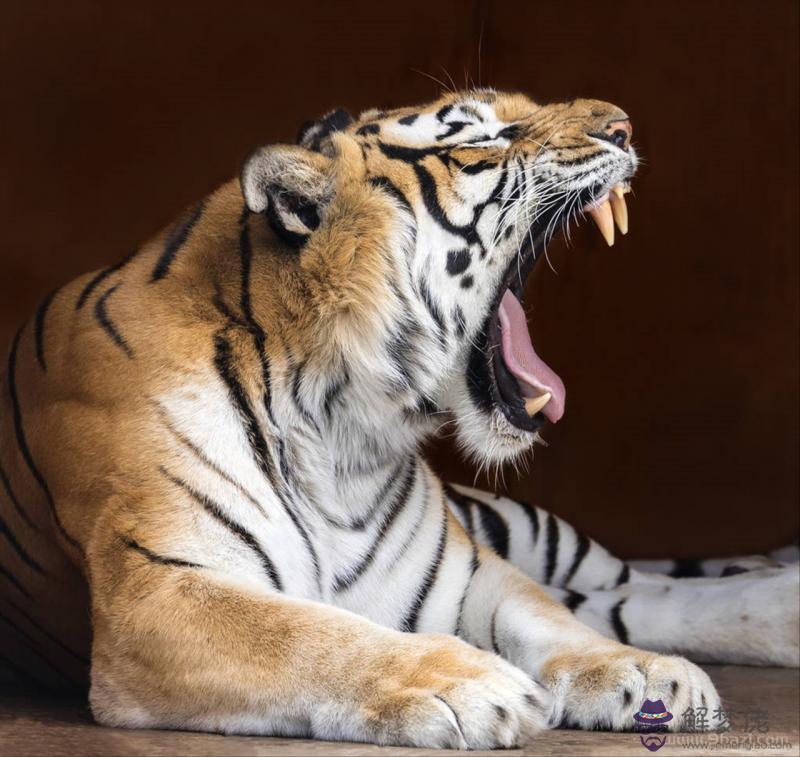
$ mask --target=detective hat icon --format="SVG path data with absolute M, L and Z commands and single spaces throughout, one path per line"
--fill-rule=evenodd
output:
M 657 725 L 668 722 L 673 719 L 673 715 L 667 711 L 665 706 L 662 700 L 651 700 L 647 699 L 642 705 L 639 712 L 632 717 L 638 722 L 649 725 Z

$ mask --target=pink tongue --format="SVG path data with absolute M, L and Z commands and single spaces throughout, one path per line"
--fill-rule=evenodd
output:
M 499 306 L 499 317 L 502 339 L 502 353 L 506 367 L 519 380 L 523 395 L 527 398 L 535 398 L 547 392 L 551 392 L 552 398 L 543 409 L 545 416 L 552 422 L 557 422 L 563 415 L 565 403 L 565 388 L 561 379 L 536 353 L 532 344 L 523 308 L 520 301 L 507 289 Z

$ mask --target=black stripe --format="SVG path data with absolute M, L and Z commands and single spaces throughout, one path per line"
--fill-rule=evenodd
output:
M 462 113 L 478 122 L 483 123 L 485 122 L 485 119 L 481 113 L 477 109 L 472 106 L 468 104 L 460 104 L 458 107 Z
M 386 176 L 376 176 L 369 179 L 370 184 L 374 186 L 379 187 L 385 190 L 407 211 L 413 214 L 411 203 L 403 192 Z
M 331 411 L 333 404 L 340 396 L 342 392 L 350 383 L 350 375 L 346 367 L 342 378 L 329 385 L 324 394 L 323 401 L 323 411 L 329 420 L 331 416 Z
M 362 515 L 354 518 L 349 523 L 332 516 L 320 507 L 320 512 L 327 521 L 338 528 L 357 531 L 363 531 L 376 515 L 385 503 L 385 499 L 395 484 L 402 468 L 405 466 L 407 460 L 401 459 L 392 469 L 377 494 L 369 510 Z
M 595 154 L 597 151 L 597 146 L 593 144 L 561 144 L 557 146 L 549 145 L 547 147 L 560 154 L 560 153 L 568 151 L 581 151 L 590 150 Z
M 744 573 L 750 572 L 749 569 L 741 566 L 733 565 L 729 565 L 723 569 L 720 575 L 721 578 L 731 577 L 737 575 Z
M 16 440 L 21 453 L 30 472 L 44 493 L 52 515 L 57 526 L 64 539 L 83 554 L 83 550 L 79 542 L 67 533 L 59 517 L 49 486 L 34 462 L 25 436 L 20 405 L 16 385 L 16 368 L 17 352 L 22 330 L 21 328 L 14 337 L 8 360 L 7 377 L 12 409 Z
M 453 136 L 472 124 L 470 122 L 462 121 L 452 121 L 448 122 L 446 131 L 436 136 L 436 140 L 439 141 L 446 139 Z
M 443 520 L 441 533 L 434 558 L 425 573 L 425 577 L 409 612 L 407 616 L 400 626 L 402 630 L 411 632 L 416 631 L 420 612 L 429 594 L 438 574 L 444 553 L 447 539 L 447 509 L 446 506 L 443 510 Z
M 423 148 L 416 148 L 379 142 L 379 148 L 387 158 L 408 163 L 415 163 L 430 155 L 438 155 L 448 148 L 439 146 Z
M 80 310 L 96 287 L 111 275 L 124 267 L 135 255 L 135 250 L 121 260 L 106 268 L 100 271 L 89 281 L 81 292 L 76 302 L 75 309 Z
M 253 337 L 255 348 L 260 362 L 263 387 L 263 404 L 269 420 L 274 426 L 275 422 L 272 411 L 271 400 L 272 389 L 271 380 L 271 371 L 266 349 L 266 335 L 264 330 L 255 318 L 252 309 L 250 286 L 250 281 L 252 262 L 252 249 L 248 225 L 249 213 L 246 206 L 244 206 L 241 219 L 240 248 L 241 283 L 240 306 L 247 326 Z
M 235 372 L 231 346 L 223 331 L 215 334 L 215 365 L 220 376 L 228 388 L 230 397 L 245 425 L 245 431 L 255 460 L 261 471 L 267 478 L 280 503 L 304 541 L 314 565 L 317 584 L 321 584 L 321 572 L 317 553 L 306 530 L 284 496 L 282 487 L 277 477 L 266 442 L 245 392 Z
M 15 623 L 4 615 L 0 614 L 0 621 L 3 622 L 21 637 L 18 641 L 49 668 L 60 678 L 68 684 L 70 688 L 83 688 L 80 684 L 65 673 L 42 653 L 38 650 L 34 641 Z
M 416 540 L 419 532 L 425 521 L 431 500 L 430 491 L 429 479 L 423 470 L 422 480 L 423 488 L 420 498 L 423 504 L 419 511 L 417 518 L 400 548 L 396 552 L 393 558 L 393 562 L 397 564 Z M 443 506 L 446 506 L 443 497 L 439 500 Z
M 574 613 L 577 609 L 587 598 L 584 594 L 577 592 L 568 590 L 567 598 L 564 601 L 565 606 Z
M 96 320 L 116 345 L 126 354 L 128 358 L 133 358 L 134 354 L 131 348 L 110 319 L 106 307 L 106 303 L 108 299 L 116 290 L 121 284 L 117 284 L 110 288 L 95 302 L 94 313 Z
M 520 135 L 522 128 L 519 124 L 512 124 L 505 127 L 497 133 L 495 139 L 503 138 L 512 141 L 516 140 Z
M 435 115 L 438 121 L 443 122 L 447 115 L 451 112 L 453 108 L 453 104 L 448 104 L 443 106 L 437 111 Z
M 308 361 L 304 360 L 295 368 L 291 386 L 291 396 L 296 408 L 299 413 L 308 423 L 317 428 L 316 422 L 301 400 L 300 393 L 303 374 Z
M 219 282 L 214 282 L 215 292 L 212 303 L 217 310 L 226 320 L 243 328 L 248 329 L 249 325 L 242 317 L 237 314 L 229 307 L 224 298 L 222 292 Z
M 194 207 L 186 218 L 175 226 L 168 234 L 164 248 L 158 259 L 151 275 L 150 282 L 156 282 L 166 276 L 178 252 L 187 240 L 193 228 L 200 218 L 205 207 L 205 200 L 201 200 Z
M 559 542 L 559 530 L 557 522 L 554 516 L 548 512 L 546 523 L 546 563 L 544 584 L 551 584 L 557 562 Z
M 540 530 L 540 523 L 537 509 L 535 506 L 523 501 L 513 500 L 523 511 L 529 520 L 531 528 L 531 538 L 534 546 L 537 544 Z
M 165 557 L 151 551 L 132 539 L 126 539 L 125 542 L 126 547 L 135 551 L 147 558 L 151 562 L 168 566 L 188 568 L 202 568 L 206 566 L 176 558 Z
M 37 532 L 41 529 L 32 521 L 30 517 L 22 508 L 18 500 L 11 487 L 11 483 L 1 465 L 0 467 L 0 481 L 7 495 L 18 514 L 28 525 L 32 529 Z
M 277 439 L 277 447 L 278 463 L 282 478 L 287 484 L 287 486 L 294 486 L 292 471 L 287 459 L 285 441 L 280 435 Z
M 34 322 L 34 334 L 37 360 L 43 372 L 47 370 L 44 349 L 44 336 L 45 320 L 48 309 L 59 290 L 58 287 L 49 293 L 42 301 L 36 311 Z
M 405 126 L 409 126 L 413 124 L 418 118 L 419 114 L 414 113 L 400 118 L 397 122 Z
M 398 389 L 413 388 L 415 384 L 415 371 L 423 370 L 418 358 L 418 351 L 413 338 L 421 335 L 421 328 L 417 322 L 406 320 L 400 324 L 399 330 L 391 333 L 386 343 L 385 348 L 388 356 L 402 378 L 401 383 L 396 380 L 392 381 L 393 387 Z
M 403 409 L 407 417 L 411 417 L 421 415 L 426 419 L 440 414 L 443 412 L 435 402 L 428 397 L 423 395 L 417 401 L 415 405 L 412 409 Z
M 630 568 L 628 564 L 623 564 L 619 574 L 615 582 L 615 588 L 623 584 L 628 582 L 630 578 Z
M 20 543 L 5 521 L 0 516 L 0 534 L 3 534 L 20 559 L 36 572 L 42 575 L 46 575 L 46 571 L 42 567 L 34 558 L 30 556 Z
M 464 238 L 469 242 L 479 241 L 477 237 L 477 231 L 470 225 L 461 226 L 450 221 L 440 203 L 435 179 L 427 169 L 418 164 L 414 164 L 414 169 L 419 182 L 423 201 L 430 216 L 447 231 Z
M 482 528 L 487 537 L 492 549 L 505 559 L 508 555 L 509 543 L 509 531 L 508 526 L 503 518 L 493 509 L 489 505 L 477 500 L 473 500 L 477 509 Z
M 485 160 L 481 160 L 477 162 L 467 165 L 462 169 L 462 173 L 470 175 L 476 175 L 488 170 L 496 168 L 498 164 L 496 162 Z
M 467 581 L 464 587 L 460 601 L 456 624 L 454 632 L 455 636 L 460 636 L 462 631 L 463 617 L 463 610 L 468 592 L 475 574 L 480 566 L 480 561 L 479 557 L 478 546 L 474 539 L 471 539 L 472 552 L 470 564 L 470 573 Z
M 577 544 L 575 555 L 571 566 L 563 582 L 564 587 L 568 586 L 570 582 L 577 572 L 582 562 L 589 550 L 591 545 L 590 539 L 584 533 L 576 532 Z
M 674 566 L 669 575 L 675 578 L 702 577 L 705 575 L 700 560 L 694 558 L 674 559 Z
M 61 649 L 73 657 L 84 666 L 89 666 L 89 659 L 75 651 L 50 632 L 41 624 L 33 618 L 14 602 L 6 597 L 2 599 L 9 605 L 31 625 L 49 640 L 55 644 Z
M 214 336 L 215 353 L 214 360 L 216 369 L 228 389 L 229 394 L 240 416 L 245 424 L 245 430 L 255 458 L 260 468 L 266 475 L 271 485 L 276 489 L 278 484 L 266 441 L 261 431 L 244 389 L 236 375 L 231 344 L 224 331 L 220 331 Z
M 610 621 L 613 629 L 620 642 L 624 644 L 628 644 L 629 640 L 628 630 L 622 618 L 622 608 L 627 599 L 623 598 L 611 608 L 610 615 Z
M 159 467 L 160 471 L 165 477 L 184 490 L 195 501 L 199 504 L 213 517 L 244 543 L 256 554 L 269 578 L 278 591 L 283 591 L 283 584 L 273 563 L 254 536 L 241 525 L 229 519 L 221 507 L 207 496 L 196 490 L 186 482 L 168 472 L 164 467 Z
M 236 480 L 212 460 L 185 435 L 173 426 L 168 418 L 166 413 L 160 405 L 156 405 L 164 425 L 177 440 L 186 447 L 204 464 L 231 485 L 246 499 L 259 510 L 260 513 L 269 521 L 269 516 L 262 505 L 241 483 Z
M 490 625 L 490 631 L 491 647 L 495 654 L 502 655 L 497 639 L 496 628 L 496 622 L 499 609 L 499 604 L 493 612 Z
M 377 134 L 380 132 L 380 125 L 375 123 L 369 123 L 371 124 L 366 124 L 357 129 L 355 133 L 360 136 L 365 136 Z
M 376 537 L 372 545 L 358 564 L 346 573 L 335 578 L 333 584 L 333 591 L 338 593 L 351 587 L 365 572 L 377 556 L 379 548 L 397 517 L 405 506 L 415 486 L 417 475 L 417 460 L 413 457 L 402 484 L 378 529 Z
M 449 220 L 439 200 L 436 181 L 429 171 L 419 164 L 414 162 L 413 167 L 419 183 L 422 198 L 429 215 L 447 231 L 463 238 L 468 246 L 474 244 L 480 248 L 481 257 L 485 257 L 486 249 L 477 230 L 478 223 L 483 212 L 489 205 L 499 203 L 502 199 L 502 193 L 508 178 L 508 171 L 504 165 L 496 184 L 486 200 L 474 206 L 472 221 L 464 226 L 455 224 Z
M 420 279 L 418 283 L 419 290 L 424 304 L 438 328 L 440 332 L 446 333 L 447 329 L 443 315 L 438 305 L 434 300 L 424 279 Z M 446 347 L 446 342 L 442 345 Z
M 567 160 L 557 159 L 556 162 L 561 167 L 572 167 L 585 164 L 593 160 L 598 157 L 605 157 L 605 151 L 597 151 L 586 155 Z
M 457 508 L 461 514 L 465 529 L 470 536 L 474 536 L 474 520 L 471 507 L 473 501 L 463 496 L 449 485 L 445 483 L 444 490 L 449 502 Z
M 28 591 L 11 572 L 2 565 L 0 565 L 0 575 L 4 576 L 12 585 L 26 597 L 30 599 L 31 595 Z
M 460 306 L 456 306 L 454 310 L 453 316 L 456 326 L 456 333 L 459 338 L 464 337 L 466 330 L 466 320 L 463 312 Z

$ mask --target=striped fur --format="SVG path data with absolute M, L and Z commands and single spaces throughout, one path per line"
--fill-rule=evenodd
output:
M 587 100 L 542 107 L 524 97 L 481 90 L 447 96 L 429 105 L 349 119 L 340 110 L 303 130 L 300 145 L 260 148 L 246 162 L 239 182 L 225 184 L 134 255 L 55 291 L 14 339 L 3 380 L 0 420 L 0 666 L 39 685 L 79 688 L 91 680 L 90 703 L 99 722 L 115 725 L 294 735 L 435 747 L 488 748 L 526 743 L 541 729 L 564 722 L 587 728 L 626 729 L 643 698 L 661 699 L 677 714 L 696 702 L 718 705 L 715 689 L 701 669 L 664 651 L 733 662 L 796 664 L 796 569 L 743 563 L 728 577 L 679 579 L 625 564 L 551 514 L 507 499 L 442 483 L 419 454 L 420 443 L 452 419 L 464 451 L 481 462 L 503 462 L 529 449 L 538 435 L 513 426 L 495 404 L 487 378 L 487 326 L 501 286 L 513 273 L 530 236 L 534 260 L 553 233 L 599 193 L 634 173 L 637 157 L 601 138 L 604 124 L 626 116 L 613 105 Z

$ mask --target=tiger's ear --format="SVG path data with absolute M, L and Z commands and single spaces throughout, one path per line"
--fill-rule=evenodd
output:
M 282 241 L 296 249 L 301 248 L 319 225 L 325 207 L 333 195 L 332 160 L 318 153 L 313 153 L 301 147 L 286 145 L 276 145 L 258 148 L 244 162 L 240 177 L 241 189 L 248 209 L 253 212 L 265 214 L 270 225 Z
M 334 132 L 343 130 L 355 121 L 345 109 L 336 109 L 328 113 L 320 119 L 315 121 L 309 121 L 302 125 L 297 136 L 297 143 L 307 149 L 317 152 L 327 153 L 325 141 Z

